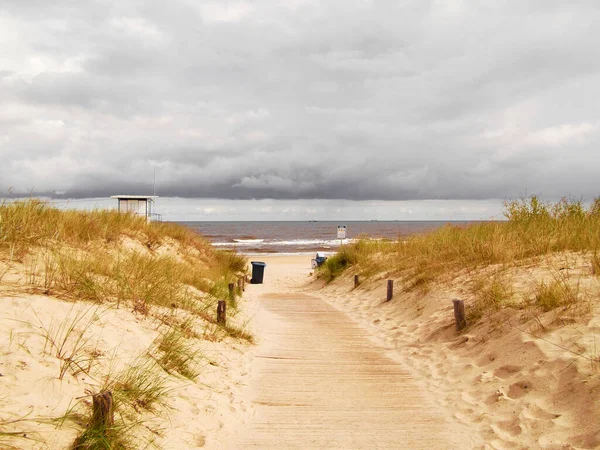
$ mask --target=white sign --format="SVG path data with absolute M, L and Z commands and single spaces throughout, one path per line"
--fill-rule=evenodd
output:
M 338 225 L 337 230 L 337 239 L 345 239 L 346 237 L 346 229 L 347 229 L 346 225 Z

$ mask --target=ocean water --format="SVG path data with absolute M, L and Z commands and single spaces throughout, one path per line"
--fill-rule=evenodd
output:
M 312 221 L 243 221 L 203 222 L 178 222 L 197 231 L 208 239 L 215 247 L 225 249 L 235 249 L 241 253 L 252 255 L 277 253 L 290 254 L 310 254 L 320 251 L 328 253 L 335 252 L 341 243 L 350 243 L 362 235 L 377 239 L 396 239 L 415 234 L 426 232 L 448 224 L 456 226 L 464 226 L 471 222 L 425 221 Z M 337 237 L 337 225 L 345 225 L 347 238 L 341 242 Z

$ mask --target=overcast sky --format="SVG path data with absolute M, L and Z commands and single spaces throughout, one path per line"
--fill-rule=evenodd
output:
M 341 199 L 375 208 L 384 200 L 396 205 L 417 205 L 416 200 L 454 199 L 471 208 L 529 194 L 591 198 L 600 194 L 600 5 L 597 0 L 582 1 L 334 0 L 259 0 L 244 2 L 185 0 L 0 0 L 0 196 L 28 194 L 75 198 L 103 197 L 118 193 L 151 193 L 154 167 L 160 196 L 194 199 L 228 199 L 235 209 L 249 199 L 271 199 L 283 211 L 286 199 L 299 200 L 294 204 L 332 205 L 324 200 Z

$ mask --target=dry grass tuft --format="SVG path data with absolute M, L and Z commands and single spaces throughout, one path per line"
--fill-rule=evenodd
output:
M 190 380 L 193 381 L 199 376 L 198 361 L 204 357 L 193 341 L 188 340 L 180 331 L 174 328 L 170 328 L 159 336 L 155 341 L 153 347 L 149 350 L 150 356 L 154 357 L 159 365 L 169 374 L 177 373 Z
M 600 257 L 598 254 L 596 249 L 594 249 L 594 252 L 591 259 L 591 268 L 592 274 L 596 276 L 600 276 Z
M 247 329 L 247 323 L 245 323 L 240 326 L 232 325 L 228 323 L 222 327 L 228 335 L 234 338 L 246 340 L 248 342 L 253 344 L 255 341 L 254 335 Z
M 507 306 L 514 306 L 513 298 L 514 294 L 512 286 L 504 279 L 501 276 L 497 275 L 490 279 L 488 278 L 480 278 L 475 281 L 471 289 L 474 300 L 467 310 L 468 322 L 474 322 L 480 319 L 486 313 L 493 313 Z
M 546 312 L 562 306 L 568 306 L 576 304 L 579 300 L 579 285 L 573 286 L 566 277 L 557 277 L 552 282 L 548 283 L 541 281 L 536 290 L 534 300 L 536 305 Z
M 137 412 L 144 410 L 151 412 L 156 412 L 160 409 L 168 409 L 171 390 L 167 386 L 167 380 L 159 373 L 160 369 L 153 359 L 138 359 L 140 360 L 134 361 L 123 370 L 113 377 L 109 375 L 101 390 L 104 391 L 112 391 L 117 408 L 129 407 Z
M 58 377 L 61 381 L 68 371 L 75 376 L 80 373 L 89 374 L 92 365 L 96 360 L 94 352 L 87 348 L 92 337 L 86 335 L 86 331 L 98 320 L 101 313 L 97 308 L 85 308 L 78 311 L 71 310 L 65 319 L 61 321 L 51 321 L 48 325 L 39 319 L 39 333 L 45 340 L 43 352 L 60 359 L 60 369 Z

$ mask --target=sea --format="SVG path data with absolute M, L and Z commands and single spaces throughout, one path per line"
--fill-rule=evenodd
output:
M 282 254 L 311 254 L 317 252 L 334 253 L 340 245 L 350 243 L 363 236 L 375 239 L 402 239 L 412 235 L 430 231 L 448 224 L 456 226 L 465 226 L 472 222 L 456 221 L 295 221 L 225 221 L 217 222 L 204 221 L 200 222 L 178 222 L 195 230 L 211 242 L 214 247 L 222 249 L 234 249 L 241 253 L 249 255 Z M 345 226 L 346 238 L 341 240 L 337 238 L 339 226 Z

